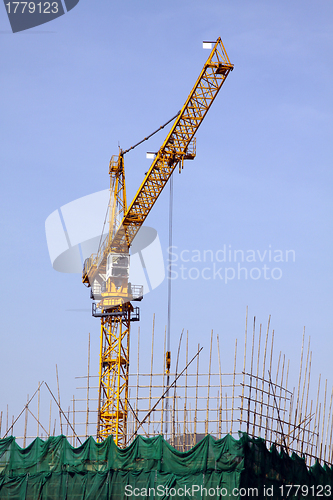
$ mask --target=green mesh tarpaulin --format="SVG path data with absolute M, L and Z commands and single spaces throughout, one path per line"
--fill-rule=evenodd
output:
M 268 451 L 264 440 L 259 438 L 251 438 L 244 433 L 240 436 L 243 444 L 244 458 L 244 469 L 241 476 L 241 486 L 251 492 L 254 487 L 259 493 L 258 498 L 272 498 L 273 500 L 294 499 L 318 499 L 333 498 L 333 470 L 325 464 L 323 468 L 317 461 L 312 467 L 308 468 L 305 463 L 305 460 L 294 453 L 290 456 L 283 451 L 279 452 L 273 444 Z M 250 498 L 249 495 L 242 498 Z
M 96 443 L 92 437 L 78 448 L 72 447 L 64 436 L 52 437 L 45 441 L 37 438 L 25 449 L 20 448 L 13 437 L 0 440 L 0 499 L 23 500 L 70 500 L 143 499 L 177 499 L 264 498 L 331 498 L 330 489 L 333 477 L 332 468 L 318 464 L 308 470 L 303 459 L 295 455 L 289 456 L 273 447 L 268 451 L 263 440 L 250 438 L 245 434 L 240 434 L 239 441 L 228 435 L 217 441 L 208 435 L 188 452 L 180 452 L 171 447 L 161 436 L 147 439 L 139 436 L 125 449 L 118 449 L 111 436 L 102 443 Z M 290 489 L 287 485 L 303 485 L 302 494 L 294 488 Z

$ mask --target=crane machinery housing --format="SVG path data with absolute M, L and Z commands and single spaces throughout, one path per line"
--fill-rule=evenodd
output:
M 109 166 L 110 183 L 109 222 L 108 232 L 97 253 L 86 259 L 84 263 L 82 278 L 83 283 L 91 289 L 92 315 L 101 319 L 97 435 L 98 442 L 104 440 L 107 436 L 112 435 L 116 444 L 121 447 L 127 446 L 128 381 L 129 375 L 129 342 L 131 321 L 139 321 L 139 307 L 133 307 L 131 302 L 142 299 L 142 287 L 133 285 L 129 282 L 130 248 L 134 238 L 141 227 L 177 165 L 182 168 L 186 159 L 194 159 L 196 154 L 195 134 L 206 115 L 216 96 L 233 67 L 224 48 L 221 38 L 211 44 L 211 52 L 197 80 L 154 159 L 141 185 L 129 206 L 127 206 L 124 163 L 124 156 L 128 151 L 119 150 L 118 156 L 112 156 Z

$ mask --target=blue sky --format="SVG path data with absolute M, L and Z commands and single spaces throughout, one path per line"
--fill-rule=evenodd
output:
M 332 380 L 332 121 L 333 5 L 326 1 L 282 1 L 209 0 L 100 2 L 83 0 L 67 14 L 45 25 L 12 35 L 4 6 L 0 10 L 1 91 L 1 238 L 2 286 L 1 315 L 0 412 L 9 403 L 11 414 L 17 414 L 40 380 L 49 380 L 55 388 L 55 364 L 58 363 L 63 399 L 72 397 L 76 386 L 75 375 L 85 375 L 88 331 L 92 336 L 93 372 L 98 372 L 99 322 L 90 316 L 90 298 L 78 275 L 57 273 L 51 266 L 46 244 L 44 224 L 49 214 L 70 201 L 107 188 L 109 157 L 118 152 L 118 142 L 125 150 L 168 120 L 181 108 L 209 53 L 202 49 L 202 40 L 214 40 L 220 35 L 234 68 L 197 134 L 197 158 L 187 163 L 181 175 L 174 174 L 174 244 L 179 255 L 182 250 L 210 250 L 214 253 L 224 248 L 247 251 L 294 250 L 295 260 L 276 263 L 282 274 L 280 279 L 234 279 L 227 283 L 220 279 L 176 279 L 172 285 L 172 349 L 176 350 L 181 329 L 188 329 L 194 345 L 207 342 L 211 328 L 220 335 L 224 351 L 232 356 L 235 337 L 243 339 L 246 305 L 250 316 L 265 324 L 271 313 L 277 348 L 286 353 L 298 370 L 303 325 L 311 338 L 313 353 L 313 373 Z M 142 348 L 150 343 L 152 316 L 156 312 L 157 343 L 162 351 L 167 311 L 166 281 L 140 303 Z M 144 153 L 158 149 L 165 136 L 163 130 L 148 143 L 125 156 L 128 199 L 133 197 L 149 165 Z M 168 190 L 164 191 L 146 222 L 157 230 L 166 259 L 168 242 Z M 182 263 L 202 271 L 204 263 Z M 237 263 L 214 263 L 220 267 L 237 267 Z M 248 272 L 263 263 L 246 263 Z M 88 309 L 80 313 L 68 309 Z

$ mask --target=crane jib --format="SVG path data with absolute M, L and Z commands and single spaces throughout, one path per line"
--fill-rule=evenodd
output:
M 100 251 L 96 257 L 90 259 L 90 266 L 95 268 L 106 262 L 107 254 L 111 251 L 123 251 L 131 246 L 135 236 L 144 222 L 169 179 L 178 164 L 183 165 L 184 159 L 194 159 L 195 152 L 191 155 L 189 151 L 195 135 L 223 84 L 233 67 L 223 45 L 222 40 L 218 38 L 198 78 L 181 110 L 177 115 L 173 125 L 152 163 L 129 207 L 124 214 L 118 229 Z M 121 160 L 125 153 L 129 151 L 132 147 L 121 154 Z M 140 141 L 137 145 L 143 142 L 146 138 Z M 165 126 L 168 122 L 160 128 Z
M 177 118 L 153 162 L 133 200 L 123 218 L 121 226 L 125 229 L 115 235 L 112 245 L 116 247 L 122 246 L 121 240 L 125 238 L 128 245 L 130 245 L 139 229 L 142 225 L 160 194 L 167 183 L 177 164 L 183 161 L 192 140 L 229 73 L 233 70 L 233 66 L 230 62 L 220 37 L 215 44 L 197 80 Z

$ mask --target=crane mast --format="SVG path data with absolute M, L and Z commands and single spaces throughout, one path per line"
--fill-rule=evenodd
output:
M 228 75 L 233 68 L 220 38 L 217 39 L 196 82 L 150 167 L 130 206 L 127 209 L 124 164 L 124 156 L 128 151 L 119 150 L 119 156 L 112 156 L 109 167 L 110 181 L 109 226 L 108 233 L 96 254 L 85 260 L 83 271 L 82 280 L 91 290 L 91 297 L 93 301 L 93 315 L 101 319 L 99 385 L 97 439 L 100 441 L 112 434 L 116 444 L 121 447 L 125 447 L 127 442 L 128 385 L 129 365 L 129 339 L 131 321 L 139 321 L 139 307 L 133 307 L 131 302 L 142 299 L 142 287 L 133 285 L 128 282 L 130 257 L 129 250 L 135 236 L 141 227 L 177 165 L 182 169 L 186 159 L 194 159 L 196 154 L 196 145 L 194 136 Z

